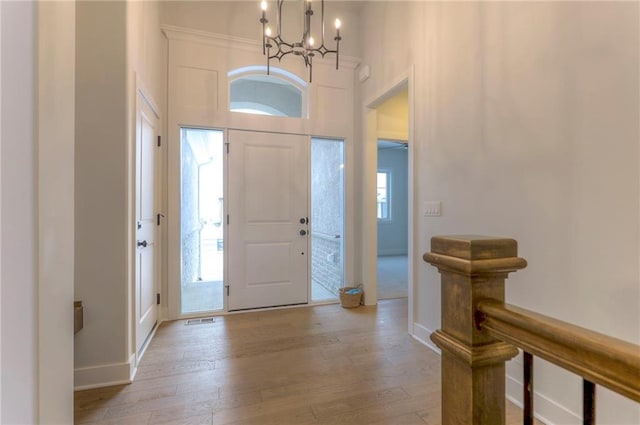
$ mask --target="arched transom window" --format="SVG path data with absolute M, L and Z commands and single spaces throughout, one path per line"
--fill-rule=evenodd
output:
M 266 75 L 266 67 L 260 66 L 253 66 L 236 69 L 228 73 L 230 88 L 229 86 L 230 111 L 235 112 L 286 117 L 307 118 L 307 98 L 308 84 L 303 80 L 293 74 L 281 69 L 270 67 L 270 75 Z

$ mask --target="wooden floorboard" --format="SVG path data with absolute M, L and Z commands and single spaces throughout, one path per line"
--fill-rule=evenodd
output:
M 344 310 L 338 305 L 255 312 L 215 317 L 213 323 L 186 326 L 184 321 L 165 322 L 159 327 L 142 360 L 133 384 L 76 392 L 75 397 L 75 423 L 99 425 L 233 425 L 249 424 L 272 425 L 387 425 L 440 424 L 440 357 L 407 335 L 407 299 L 381 301 L 378 306 Z M 508 402 L 507 417 L 509 424 L 521 423 L 520 410 Z

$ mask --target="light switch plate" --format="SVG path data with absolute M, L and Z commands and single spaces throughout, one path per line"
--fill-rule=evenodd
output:
M 441 216 L 441 201 L 425 201 L 423 204 L 424 217 Z

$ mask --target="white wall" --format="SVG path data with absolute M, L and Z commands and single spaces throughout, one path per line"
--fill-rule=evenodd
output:
M 84 329 L 75 336 L 75 386 L 91 385 L 98 381 L 126 382 L 129 378 L 127 350 L 128 327 L 127 222 L 127 145 L 128 141 L 127 122 L 126 49 L 126 2 L 77 2 L 76 53 L 76 111 L 75 202 L 76 210 L 75 299 L 83 301 L 85 308 Z
M 261 14 L 260 1 L 216 1 L 212 2 L 198 1 L 171 1 L 163 2 L 161 20 L 163 24 L 227 35 L 252 40 L 261 41 L 261 27 L 259 21 Z M 325 43 L 329 49 L 334 47 L 334 18 L 339 17 L 342 23 L 341 32 L 342 40 L 340 45 L 341 55 L 359 57 L 360 53 L 357 42 L 359 31 L 359 17 L 362 1 L 327 1 L 325 5 Z M 298 39 L 302 33 L 302 17 L 301 2 L 286 1 L 283 7 L 283 12 L 286 22 L 283 26 L 283 39 Z M 312 19 L 314 38 L 319 42 L 320 2 L 314 3 L 314 14 Z M 271 29 L 275 32 L 276 28 L 275 11 L 275 1 L 269 1 L 267 15 Z
M 75 336 L 75 387 L 91 387 L 129 381 L 133 372 L 134 337 L 133 302 L 133 170 L 133 148 L 135 140 L 135 92 L 138 82 L 162 109 L 163 104 L 165 67 L 163 40 L 159 27 L 159 2 L 123 2 L 79 2 L 77 6 L 76 105 L 76 222 L 75 297 L 85 304 L 85 328 Z
M 74 72 L 75 54 L 75 2 L 71 1 L 38 2 L 38 210 L 39 214 L 38 229 L 39 292 L 38 297 L 39 331 L 39 424 L 68 424 L 73 422 L 73 337 L 74 251 L 74 178 L 75 86 Z
M 38 384 L 37 329 L 38 323 L 37 302 L 36 165 L 36 36 L 36 4 L 29 2 L 1 2 L 1 85 L 2 89 L 1 106 L 2 117 L 0 178 L 1 184 L 1 244 L 2 258 L 1 281 L 1 366 L 2 373 L 1 388 L 1 422 L 8 424 L 35 424 L 38 420 Z
M 362 34 L 363 62 L 371 67 L 371 78 L 361 85 L 361 100 L 372 96 L 410 66 L 415 66 L 415 117 L 416 209 L 425 201 L 442 200 L 443 217 L 417 219 L 416 253 L 428 252 L 431 235 L 470 233 L 512 236 L 519 241 L 521 255 L 529 261 L 529 267 L 507 280 L 507 301 L 635 343 L 640 342 L 639 234 L 638 75 L 638 3 L 547 3 L 491 2 L 484 3 L 370 2 L 363 10 Z M 579 381 L 540 362 L 536 372 L 537 410 L 554 423 L 578 423 L 580 408 Z M 435 269 L 424 264 L 418 270 L 416 282 L 417 324 L 432 331 L 439 327 L 439 276 Z M 640 422 L 639 406 L 603 391 L 598 403 L 598 423 L 631 424 Z M 363 170 L 371 158 L 363 156 Z M 510 364 L 509 375 L 517 375 Z
M 2 56 L 0 52 L 0 232 L 2 228 L 2 174 L 1 170 L 2 154 L 2 121 L 3 117 L 2 110 L 2 77 L 1 79 L 2 71 Z M 0 368 L 2 365 L 2 331 L 1 327 L 2 309 L 2 258 L 1 254 L 2 248 L 2 244 L 0 239 Z M 2 6 L 0 3 L 0 47 L 2 44 Z M 2 417 L 2 386 L 0 383 L 0 421 Z
M 0 53 L 0 232 L 2 228 L 2 174 L 1 170 L 2 156 L 2 122 L 3 118 L 2 109 L 2 77 L 1 79 L 2 71 L 2 56 Z M 2 269 L 2 258 L 1 254 L 2 248 L 2 244 L 0 239 L 0 368 L 2 365 L 2 341 L 3 341 L 1 325 L 2 311 L 2 282 L 3 278 Z M 2 4 L 0 4 L 0 47 L 2 44 Z M 2 418 L 2 386 L 0 383 L 0 421 Z
M 74 2 L 1 2 L 0 7 L 2 19 L 2 190 L 2 319 L 2 393 L 0 422 L 10 424 L 59 424 L 73 422 L 72 376 L 73 358 L 73 125 L 73 82 L 75 7 Z

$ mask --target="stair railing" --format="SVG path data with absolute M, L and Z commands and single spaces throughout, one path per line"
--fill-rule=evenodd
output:
M 595 384 L 601 385 L 640 403 L 640 346 L 592 331 L 505 303 L 504 281 L 510 273 L 526 267 L 526 260 L 517 257 L 517 243 L 514 239 L 478 236 L 438 236 L 431 239 L 431 252 L 423 254 L 424 260 L 438 268 L 441 275 L 441 328 L 431 335 L 431 339 L 442 351 L 442 425 L 503 425 L 505 421 L 505 362 L 518 354 L 518 347 L 524 351 L 523 424 L 533 424 L 533 354 L 578 375 L 583 378 L 583 424 L 595 424 Z

